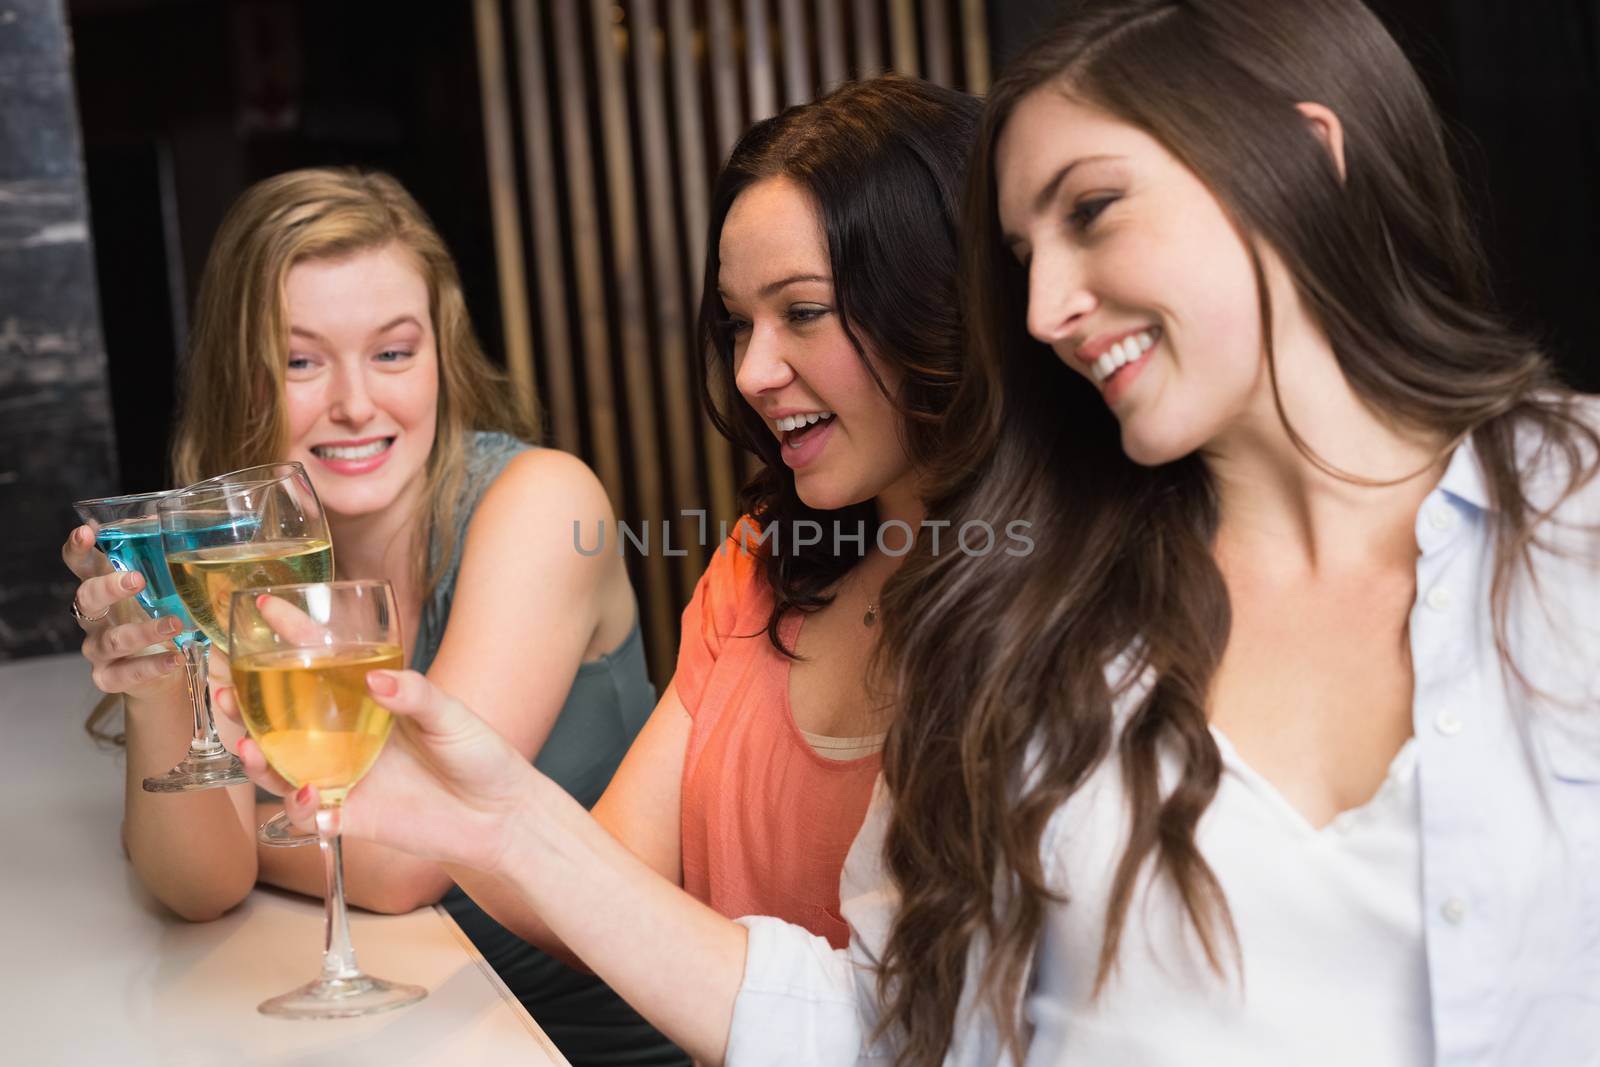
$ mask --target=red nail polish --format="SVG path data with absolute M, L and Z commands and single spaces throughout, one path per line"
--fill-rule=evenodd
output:
M 255 605 L 258 610 L 262 609 L 269 598 L 269 594 L 259 594 L 255 600 Z
M 296 792 L 295 797 L 296 801 L 301 804 L 309 804 L 311 797 L 311 786 L 308 784 L 303 786 Z

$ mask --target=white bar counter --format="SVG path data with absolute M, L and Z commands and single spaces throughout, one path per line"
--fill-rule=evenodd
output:
M 165 911 L 139 884 L 119 845 L 124 770 L 120 751 L 94 743 L 82 726 L 97 697 L 82 656 L 72 654 L 16 662 L 0 668 L 0 1062 L 31 1065 L 134 1064 L 291 1065 L 302 1067 L 493 1064 L 566 1065 L 558 1051 L 442 909 L 425 908 L 403 916 L 382 916 L 351 909 L 352 938 L 362 967 L 376 976 L 426 986 L 429 996 L 416 1005 L 361 1019 L 308 1022 L 268 1018 L 255 1011 L 258 1003 L 315 977 L 321 962 L 322 902 L 258 887 L 242 905 L 214 923 L 190 924 Z

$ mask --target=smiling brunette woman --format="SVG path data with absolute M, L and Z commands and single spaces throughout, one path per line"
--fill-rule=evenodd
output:
M 966 94 L 893 75 L 855 83 L 757 124 L 739 141 L 715 186 L 700 320 L 709 368 L 705 397 L 718 427 L 764 461 L 743 497 L 748 517 L 712 560 L 687 607 L 675 677 L 591 818 L 523 763 L 482 723 L 413 674 L 378 692 L 401 715 L 437 707 L 447 718 L 408 718 L 345 808 L 345 831 L 447 861 L 463 886 L 508 926 L 540 944 L 567 946 L 700 1061 L 721 1060 L 749 924 L 778 924 L 827 956 L 851 940 L 840 906 L 840 869 L 872 796 L 891 701 L 869 682 L 880 586 L 898 563 L 899 536 L 876 537 L 880 525 L 921 522 L 920 479 L 964 359 L 957 292 L 957 206 L 980 104 Z M 749 1047 L 804 1065 L 817 1061 L 781 1027 L 746 1036 Z M 248 740 L 239 756 L 267 788 L 287 792 Z M 293 795 L 286 805 L 304 825 L 314 798 Z M 821 540 L 794 536 L 816 522 Z
M 474 339 L 453 260 L 420 207 L 394 180 L 382 174 L 307 169 L 280 175 L 250 188 L 229 212 L 213 244 L 197 302 L 186 397 L 173 448 L 176 483 L 272 460 L 297 460 L 307 467 L 328 516 L 339 578 L 387 578 L 396 590 L 409 664 L 451 690 L 466 694 L 499 734 L 586 807 L 597 801 L 655 701 L 643 658 L 634 594 L 618 554 L 582 555 L 572 549 L 574 523 L 611 523 L 612 507 L 594 474 L 570 454 L 529 446 L 537 434 L 509 408 L 510 391 Z M 277 810 L 248 787 L 175 795 L 144 793 L 139 782 L 183 752 L 190 719 L 181 676 L 166 656 L 142 654 L 174 632 L 166 618 L 137 623 L 90 622 L 84 649 L 103 691 L 124 694 L 128 760 L 124 841 L 137 874 L 154 895 L 186 919 L 210 920 L 241 901 L 257 881 L 317 896 L 324 886 L 317 849 L 258 847 L 254 828 Z M 345 855 L 348 900 L 376 911 L 400 912 L 441 901 L 573 1063 L 676 1063 L 684 1058 L 600 983 L 535 949 L 497 924 L 452 884 L 440 866 L 371 844 L 349 842 Z M 129 595 L 92 552 L 89 532 L 81 527 L 70 536 L 63 557 L 82 579 L 77 604 L 90 617 Z M 240 740 L 237 723 L 222 721 L 229 748 Z M 213 651 L 214 672 L 226 678 L 221 655 Z

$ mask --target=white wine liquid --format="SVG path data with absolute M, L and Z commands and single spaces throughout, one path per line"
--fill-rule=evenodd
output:
M 246 726 L 272 767 L 296 788 L 308 784 L 317 786 L 325 802 L 338 804 L 374 763 L 388 735 L 392 721 L 390 713 L 367 694 L 365 675 L 373 669 L 399 670 L 403 664 L 402 649 L 393 645 L 353 645 L 275 651 L 238 657 L 231 663 L 234 685 Z
M 200 628 L 220 650 L 227 653 L 230 600 L 233 591 L 268 586 L 331 581 L 333 572 L 332 546 L 326 539 L 298 538 L 207 547 L 168 555 L 167 561 L 177 593 Z

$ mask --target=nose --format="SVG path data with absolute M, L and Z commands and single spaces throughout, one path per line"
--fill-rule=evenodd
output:
M 794 380 L 794 371 L 784 354 L 780 331 L 774 327 L 758 324 L 751 326 L 751 332 L 742 349 L 735 352 L 735 384 L 742 396 L 752 403 L 766 393 L 782 388 Z
M 1054 346 L 1070 334 L 1082 318 L 1096 307 L 1096 300 L 1089 286 L 1084 272 L 1074 256 L 1066 252 L 1045 252 L 1041 250 L 1035 254 L 1029 268 L 1029 293 L 1027 319 L 1029 333 L 1042 343 Z
M 336 422 L 358 428 L 372 419 L 375 412 L 365 376 L 365 366 L 344 365 L 334 377 L 330 408 L 330 418 Z

